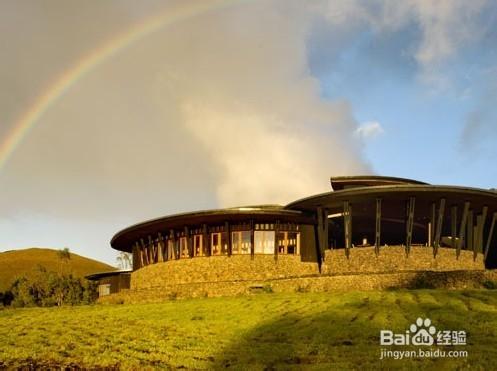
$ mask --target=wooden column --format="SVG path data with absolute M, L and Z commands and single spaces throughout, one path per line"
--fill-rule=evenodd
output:
M 154 241 L 150 235 L 148 237 L 148 246 L 149 252 L 148 250 L 150 262 L 153 264 L 156 263 L 155 256 L 155 245 Z
M 474 226 L 473 214 L 473 210 L 469 210 L 468 216 L 466 242 L 467 242 L 466 246 L 466 250 L 470 250 L 471 251 L 473 250 L 474 240 L 473 234 Z
M 133 246 L 133 270 L 136 270 L 142 267 L 143 266 L 143 262 L 140 249 L 138 243 L 135 243 Z
M 323 210 L 323 216 L 324 228 L 323 235 L 324 241 L 323 248 L 324 248 L 322 257 L 324 260 L 325 255 L 325 251 L 329 248 L 329 222 L 328 217 L 329 213 L 327 208 L 326 208 L 324 209 Z
M 477 257 L 478 252 L 484 253 L 483 252 L 483 232 L 488 210 L 488 209 L 487 205 L 482 208 L 482 212 L 481 214 L 477 216 L 477 231 L 476 236 L 477 234 L 475 245 L 473 249 L 473 258 L 475 262 Z
M 456 242 L 457 236 L 457 207 L 458 206 L 454 205 L 451 208 L 451 247 L 455 250 L 457 246 Z
M 211 256 L 211 249 L 210 240 L 208 232 L 208 229 L 206 224 L 203 224 L 203 231 L 202 235 L 203 241 L 203 248 L 206 256 Z
M 151 264 L 149 260 L 149 256 L 147 246 L 146 246 L 144 241 L 142 238 L 140 239 L 141 247 L 143 252 L 144 260 L 145 264 L 147 265 Z
M 175 233 L 173 229 L 171 229 L 170 232 L 169 239 L 170 243 L 171 255 L 172 260 L 174 260 L 179 259 L 179 255 L 177 253 L 176 242 L 176 238 Z
M 482 215 L 476 215 L 476 224 L 474 227 L 474 234 L 473 255 L 473 259 L 475 262 L 480 247 L 479 243 L 480 243 L 479 229 L 480 230 L 482 223 Z
M 232 240 L 230 224 L 227 220 L 224 225 L 225 232 L 226 234 L 227 252 L 228 256 L 232 256 Z
M 487 258 L 488 254 L 492 239 L 494 231 L 494 227 L 496 222 L 497 216 L 497 212 L 494 212 L 493 215 L 489 232 L 487 239 L 484 255 L 485 261 Z
M 445 214 L 445 198 L 440 199 L 440 204 L 438 212 L 438 217 L 436 226 L 436 230 L 434 244 L 434 257 L 436 257 L 440 244 L 440 240 L 442 231 L 444 214 Z
M 160 258 L 162 262 L 165 262 L 167 259 L 167 254 L 166 250 L 167 242 L 165 238 L 163 237 L 162 233 L 159 233 L 160 249 Z
M 184 233 L 186 238 L 187 244 L 187 249 L 189 257 L 189 258 L 193 258 L 194 254 L 193 253 L 193 245 L 192 240 L 190 235 L 188 226 L 185 226 L 184 229 Z
M 409 256 L 412 240 L 413 227 L 414 219 L 415 201 L 415 197 L 410 197 L 408 203 L 408 212 L 406 236 L 406 256 Z
M 250 223 L 250 229 L 251 237 L 250 235 L 251 241 L 251 258 L 253 261 L 255 254 L 255 246 L 254 242 L 255 240 L 254 236 L 255 232 L 254 228 L 255 228 L 253 220 L 251 220 Z
M 434 248 L 434 242 L 436 223 L 436 204 L 432 202 L 431 207 L 430 223 L 431 225 L 431 234 L 429 240 L 430 243 L 429 244 L 430 247 Z
M 379 256 L 381 241 L 381 211 L 382 199 L 377 197 L 376 202 L 376 218 L 375 239 L 375 252 L 376 256 Z
M 327 240 L 327 236 L 325 236 L 325 235 L 327 228 L 325 228 L 325 224 L 327 224 L 327 220 L 325 220 L 325 215 L 327 219 L 327 212 L 325 213 L 324 209 L 318 206 L 317 211 L 317 219 L 318 223 L 317 227 L 319 251 L 320 259 L 324 259 L 325 241 Z
M 277 220 L 275 224 L 275 237 L 274 254 L 274 258 L 276 262 L 278 260 L 279 248 L 278 238 L 279 226 L 279 220 Z
M 462 216 L 459 229 L 459 239 L 457 245 L 456 257 L 458 258 L 460 256 L 460 252 L 463 245 L 464 245 L 465 237 L 466 226 L 469 212 L 470 202 L 465 202 Z
M 345 201 L 343 205 L 344 227 L 345 250 L 345 255 L 346 253 L 347 258 L 349 258 L 352 238 L 351 223 L 351 207 L 349 201 Z
M 169 261 L 170 259 L 170 247 L 169 236 L 165 236 L 167 237 L 164 237 L 164 257 L 165 261 Z

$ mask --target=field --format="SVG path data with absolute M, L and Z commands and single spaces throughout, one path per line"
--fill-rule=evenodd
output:
M 493 369 L 497 358 L 497 290 L 448 291 L 440 290 L 395 291 L 273 294 L 265 293 L 242 297 L 175 300 L 159 304 L 121 305 L 102 305 L 54 308 L 6 309 L 0 310 L 0 366 L 64 366 L 133 368 L 152 367 L 199 369 L 212 368 L 255 369 L 337 369 L 416 368 L 465 369 L 469 367 L 484 370 Z M 390 329 L 397 333 L 404 333 L 418 317 L 429 317 L 438 329 L 467 331 L 467 345 L 437 346 L 432 348 L 467 350 L 468 358 L 390 359 L 380 360 L 379 332 L 383 329 Z M 390 346 L 389 349 L 418 349 L 412 347 Z
M 42 248 L 31 248 L 29 249 L 0 252 L 0 292 L 9 289 L 15 278 L 24 275 L 31 276 L 38 266 L 43 266 L 48 270 L 58 272 L 63 268 L 64 272 L 71 273 L 77 277 L 82 277 L 89 274 L 98 272 L 115 270 L 116 268 L 92 259 L 86 258 L 70 252 L 70 259 L 63 263 L 58 256 L 57 250 Z

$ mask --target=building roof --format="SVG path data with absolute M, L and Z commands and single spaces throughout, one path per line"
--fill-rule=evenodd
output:
M 423 185 L 427 185 L 427 183 L 422 182 L 415 180 L 403 178 L 395 177 L 382 176 L 368 175 L 359 175 L 357 176 L 345 176 L 331 177 L 330 180 L 332 189 L 336 191 L 344 189 L 362 187 L 376 186 L 387 185 L 405 185 L 412 184 Z
M 84 277 L 89 280 L 96 280 L 107 277 L 119 275 L 124 274 L 128 274 L 132 273 L 132 270 L 115 270 L 117 271 L 113 271 L 99 272 L 88 275 Z
M 254 206 L 250 206 L 231 208 L 199 211 L 170 215 L 146 221 L 126 228 L 116 234 L 111 241 L 111 246 L 116 250 L 131 252 L 132 246 L 135 242 L 142 238 L 147 239 L 149 235 L 156 236 L 159 231 L 165 234 L 171 229 L 182 228 L 186 225 L 219 224 L 227 221 L 232 222 L 247 222 L 249 218 L 255 221 L 265 221 L 276 218 L 282 222 L 286 222 L 313 223 L 313 219 L 299 211 L 286 209 L 279 205 L 258 205 Z
M 312 211 L 319 207 L 322 207 L 339 212 L 343 209 L 343 202 L 346 201 L 353 203 L 368 201 L 373 202 L 377 197 L 386 200 L 403 202 L 411 197 L 416 197 L 416 208 L 419 212 L 419 207 L 427 207 L 437 200 L 445 198 L 447 207 L 460 204 L 469 201 L 473 210 L 479 211 L 485 206 L 489 206 L 488 213 L 497 212 L 497 193 L 489 190 L 465 187 L 432 185 L 422 184 L 400 184 L 394 185 L 371 186 L 352 188 L 315 195 L 292 202 L 285 207 L 293 210 Z M 398 208 L 398 202 L 396 207 L 402 212 L 404 208 Z

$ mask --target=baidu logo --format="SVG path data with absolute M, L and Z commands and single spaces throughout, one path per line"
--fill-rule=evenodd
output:
M 402 333 L 395 333 L 390 330 L 380 330 L 380 344 L 385 346 L 396 345 L 432 346 L 433 345 L 466 345 L 466 335 L 465 331 L 438 331 L 429 318 L 424 319 L 420 317 L 415 322 L 410 325 L 409 329 Z
M 435 327 L 431 325 L 431 319 L 427 318 L 423 320 L 422 318 L 418 318 L 415 324 L 411 324 L 410 328 L 410 332 L 414 334 L 412 337 L 412 344 L 415 345 L 429 345 L 427 346 L 433 345 L 434 341 L 433 335 L 437 332 Z

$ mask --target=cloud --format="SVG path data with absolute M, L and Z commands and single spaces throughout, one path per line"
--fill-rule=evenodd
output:
M 414 45 L 406 45 L 402 52 L 409 54 L 419 67 L 419 76 L 421 80 L 435 87 L 443 87 L 448 83 L 444 73 L 445 64 L 456 54 L 483 36 L 490 28 L 491 24 L 487 22 L 482 22 L 481 17 L 485 14 L 485 10 L 491 2 L 484 0 L 469 1 L 463 0 L 442 0 L 438 1 L 424 0 L 408 0 L 402 1 L 390 0 L 365 2 L 360 0 L 353 0 L 344 2 L 330 1 L 326 2 L 320 10 L 331 22 L 341 29 L 360 29 L 360 25 L 365 25 L 379 35 L 399 32 L 410 27 L 417 27 L 419 35 Z
M 362 123 L 355 131 L 355 134 L 361 138 L 366 141 L 374 138 L 384 133 L 384 130 L 380 123 L 376 121 L 370 121 Z
M 90 243 L 96 256 L 107 256 L 106 260 L 114 262 L 106 246 L 117 225 L 125 226 L 144 219 L 177 212 L 206 208 L 263 203 L 285 203 L 310 194 L 329 190 L 328 177 L 332 174 L 366 173 L 371 171 L 361 155 L 361 140 L 353 134 L 357 126 L 348 103 L 341 101 L 329 101 L 321 96 L 319 82 L 309 71 L 306 44 L 312 13 L 297 3 L 242 2 L 174 25 L 143 39 L 105 62 L 85 76 L 47 111 L 18 149 L 0 177 L 0 207 L 4 215 L 21 215 L 27 221 L 0 237 L 0 246 L 13 249 L 12 241 L 19 245 L 36 244 L 38 227 L 31 221 L 49 218 L 43 241 L 54 246 L 68 246 L 76 251 L 88 249 Z M 30 11 L 29 28 L 19 36 L 15 31 L 22 22 L 1 23 L 11 31 L 1 33 L 2 45 L 11 45 L 1 51 L 0 70 L 10 69 L 15 72 L 5 89 L 15 93 L 17 105 L 4 104 L 2 112 L 10 120 L 28 107 L 34 91 L 42 92 L 56 76 L 104 40 L 135 24 L 132 2 L 111 4 L 120 15 L 116 20 L 105 4 L 84 5 L 85 11 L 71 11 L 71 22 L 65 21 L 57 4 Z M 98 238 L 103 247 L 95 246 L 96 238 L 87 239 L 88 231 L 66 233 L 57 227 L 57 220 L 78 220 L 83 225 L 99 224 Z M 51 41 L 48 55 L 37 46 L 40 38 Z M 29 51 L 34 55 L 21 64 L 15 62 L 22 51 Z M 150 14 L 156 13 L 157 3 L 149 6 Z M 140 2 L 140 18 L 147 4 Z M 92 24 L 92 32 L 86 32 L 87 24 Z M 100 22 L 91 21 L 96 13 Z
M 463 130 L 461 132 L 459 143 L 459 148 L 463 153 L 467 154 L 488 156 L 488 152 L 493 152 L 497 138 L 497 113 L 495 109 L 495 102 L 497 102 L 497 66 L 483 71 L 479 77 L 478 81 L 480 88 L 477 95 L 475 104 L 465 117 Z

